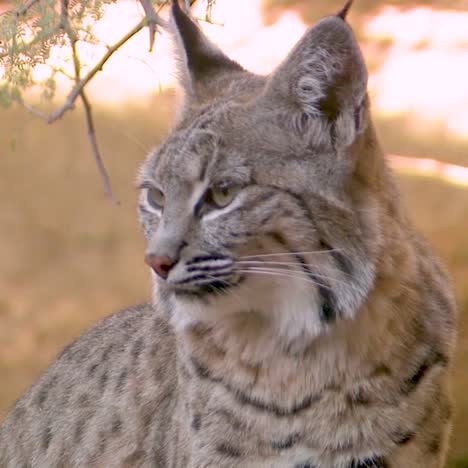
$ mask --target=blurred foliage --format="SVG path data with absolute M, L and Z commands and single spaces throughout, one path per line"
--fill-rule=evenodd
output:
M 34 87 L 40 90 L 43 99 L 48 102 L 54 97 L 57 86 L 57 74 L 63 75 L 70 80 L 70 86 L 76 85 L 80 78 L 76 69 L 84 68 L 90 70 L 95 64 L 83 62 L 79 54 L 79 44 L 99 44 L 99 39 L 92 33 L 96 23 L 101 20 L 108 6 L 117 0 L 31 0 L 25 1 L 15 0 L 9 3 L 12 8 L 0 15 L 0 105 L 8 106 L 14 101 L 23 102 L 24 92 Z M 63 60 L 62 66 L 53 65 L 48 62 L 52 48 L 61 49 Z M 33 77 L 33 71 L 39 64 L 48 67 L 48 75 L 38 83 Z M 170 3 L 169 0 L 150 0 L 144 3 L 153 7 L 156 13 L 163 7 Z M 206 0 L 206 21 L 210 20 L 212 10 L 215 0 Z M 76 42 L 76 58 L 72 49 Z M 112 46 L 105 44 L 108 52 Z M 135 25 L 129 24 L 128 30 Z
M 2 68 L 0 91 L 0 105 L 10 105 L 13 100 L 21 100 L 24 90 L 36 85 L 41 89 L 42 97 L 49 100 L 54 96 L 56 87 L 56 75 L 60 73 L 68 77 L 70 72 L 64 68 L 50 66 L 49 75 L 39 83 L 33 81 L 32 70 L 38 65 L 46 65 L 50 55 L 52 47 L 56 46 L 69 49 L 69 57 L 64 60 L 72 62 L 71 44 L 66 32 L 59 2 L 55 0 L 27 1 L 16 0 L 12 4 L 11 9 L 0 16 L 0 64 Z M 81 1 L 73 0 L 67 1 L 68 11 L 68 21 L 76 38 L 80 41 L 94 44 L 98 42 L 92 32 L 93 24 L 101 19 L 106 7 L 117 0 L 87 0 Z

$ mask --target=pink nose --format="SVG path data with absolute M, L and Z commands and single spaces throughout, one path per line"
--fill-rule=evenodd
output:
M 145 256 L 145 263 L 151 267 L 155 273 L 159 275 L 161 278 L 166 279 L 170 271 L 175 264 L 173 260 L 167 256 L 158 256 L 154 254 L 149 254 Z

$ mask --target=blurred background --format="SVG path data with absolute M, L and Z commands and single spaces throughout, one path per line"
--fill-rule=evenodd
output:
M 0 419 L 21 393 L 35 380 L 65 344 L 96 320 L 122 307 L 149 299 L 149 276 L 143 261 L 144 242 L 136 220 L 135 174 L 146 153 L 164 137 L 172 122 L 176 101 L 171 47 L 167 34 L 157 36 L 155 52 L 148 53 L 148 32 L 144 30 L 127 43 L 92 81 L 89 92 L 95 114 L 96 130 L 115 193 L 121 202 L 117 207 L 105 196 L 91 153 L 81 106 L 49 126 L 20 107 L 0 110 Z M 460 330 L 454 376 L 456 411 L 450 467 L 468 468 L 468 170 L 468 0 L 402 1 L 356 0 L 348 19 L 358 35 L 371 74 L 369 86 L 374 118 L 383 145 L 396 172 L 404 202 L 416 226 L 422 231 L 449 269 L 456 288 L 460 314 Z M 309 26 L 322 16 L 339 10 L 344 1 L 325 0 L 216 0 L 212 14 L 213 24 L 200 23 L 205 30 L 227 53 L 253 72 L 267 73 L 274 68 Z M 95 26 L 95 33 L 109 43 L 123 35 L 142 15 L 135 1 L 121 0 L 110 7 L 102 20 Z M 85 50 L 91 62 L 102 50 Z M 200 0 L 199 13 L 203 17 L 206 5 Z M 60 105 L 60 91 L 55 104 Z

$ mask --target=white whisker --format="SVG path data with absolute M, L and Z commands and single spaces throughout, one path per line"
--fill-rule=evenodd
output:
M 241 259 L 245 259 L 276 256 L 297 255 L 318 254 L 323 253 L 327 253 L 336 251 L 340 251 L 343 250 L 338 248 L 334 248 L 332 249 L 312 251 L 308 251 L 296 252 L 297 251 L 278 252 L 267 254 L 248 255 L 239 257 Z
M 278 270 L 252 267 L 244 270 L 235 270 L 242 273 L 262 274 L 266 275 L 277 276 L 287 278 L 297 279 L 313 284 L 313 285 L 322 287 L 326 289 L 333 289 L 326 285 L 321 284 L 311 279 L 304 273 L 297 272 L 297 274 L 290 274 L 295 273 L 290 270 L 286 273 L 282 270 Z
M 249 268 L 265 268 L 270 267 L 271 270 L 279 271 L 283 271 L 295 273 L 300 273 L 306 275 L 308 274 L 302 270 L 288 269 L 283 269 L 279 267 L 286 265 L 290 265 L 300 267 L 302 264 L 291 262 L 285 262 L 251 261 L 237 261 L 236 264 L 242 266 Z M 345 282 L 337 278 L 326 275 L 319 273 L 312 272 L 313 276 L 331 281 L 340 284 L 345 284 Z M 353 276 L 343 272 L 341 273 L 351 276 Z

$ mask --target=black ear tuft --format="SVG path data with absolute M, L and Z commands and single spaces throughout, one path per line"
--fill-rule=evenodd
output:
M 351 6 L 352 6 L 353 0 L 347 0 L 347 1 L 340 11 L 335 15 L 338 17 L 339 17 L 345 21 L 346 19 L 346 17 L 349 11 Z
M 172 15 L 177 40 L 182 78 L 182 83 L 188 95 L 196 99 L 206 94 L 207 89 L 216 78 L 220 75 L 235 72 L 243 71 L 243 69 L 239 64 L 228 57 L 206 37 L 198 26 L 180 6 L 178 0 L 172 0 Z

